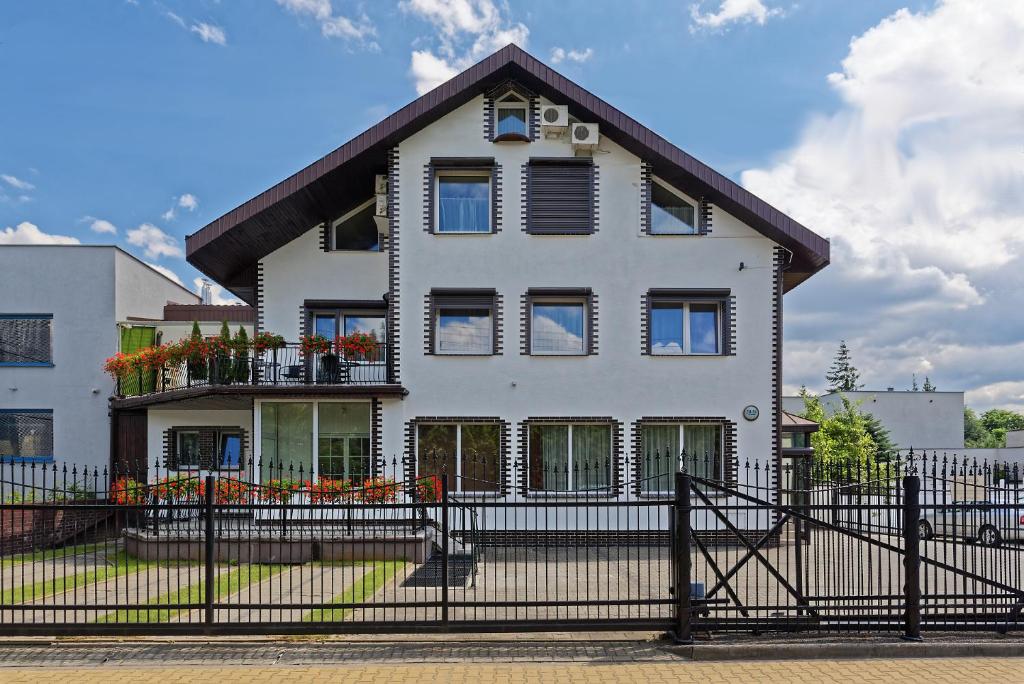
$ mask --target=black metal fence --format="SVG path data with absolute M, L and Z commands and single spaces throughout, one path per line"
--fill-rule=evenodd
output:
M 39 464 L 2 464 L 0 481 L 0 633 L 253 633 L 457 630 L 653 629 L 670 631 L 683 640 L 717 632 L 806 631 L 814 634 L 887 631 L 915 639 L 928 630 L 1012 630 L 1023 626 L 1024 582 L 1020 541 L 1024 538 L 1024 493 L 1011 467 L 969 463 L 931 454 L 868 464 L 833 466 L 807 462 L 743 464 L 728 481 L 695 474 L 713 472 L 691 458 L 676 458 L 671 490 L 634 481 L 580 490 L 527 494 L 479 485 L 479 474 L 448 473 L 444 457 L 438 472 L 409 478 L 410 465 L 394 459 L 355 479 L 302 477 L 279 464 L 232 473 L 154 471 L 143 481 L 117 473 Z
M 196 361 L 185 360 L 177 363 L 167 363 L 157 369 L 140 369 L 116 380 L 115 394 L 120 397 L 135 396 L 158 392 L 214 385 L 286 386 L 315 384 L 326 385 L 373 385 L 390 383 L 392 377 L 388 344 L 379 341 L 371 353 L 352 353 L 341 350 L 326 353 L 314 352 L 304 353 L 299 343 L 289 343 L 279 348 L 260 350 L 251 350 L 244 355 L 216 355 Z

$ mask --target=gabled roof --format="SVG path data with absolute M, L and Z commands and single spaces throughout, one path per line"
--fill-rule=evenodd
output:
M 386 172 L 387 149 L 476 97 L 511 79 L 555 103 L 567 104 L 573 117 L 599 124 L 601 133 L 650 164 L 654 174 L 693 196 L 703 196 L 793 253 L 783 280 L 787 291 L 829 263 L 829 242 L 781 212 L 514 45 L 510 44 L 409 104 L 314 163 L 220 217 L 186 239 L 187 261 L 252 305 L 257 261 L 325 220 L 336 218 L 372 195 L 373 174 Z

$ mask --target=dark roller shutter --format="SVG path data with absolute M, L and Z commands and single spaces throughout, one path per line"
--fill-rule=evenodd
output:
M 594 232 L 594 167 L 591 158 L 558 158 L 554 159 L 531 159 L 527 167 L 526 200 L 527 232 L 534 234 L 590 234 Z

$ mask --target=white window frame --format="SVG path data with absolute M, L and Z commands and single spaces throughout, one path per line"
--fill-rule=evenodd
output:
M 455 167 L 435 170 L 434 206 L 434 233 L 440 235 L 493 235 L 495 231 L 493 212 L 493 194 L 492 171 L 477 169 L 461 169 Z M 488 202 L 487 209 L 488 231 L 465 231 L 441 230 L 440 192 L 441 188 L 441 179 L 446 176 L 473 177 L 483 177 L 487 179 Z
M 337 233 L 341 226 L 351 218 L 375 204 L 377 198 L 371 197 L 370 199 L 362 203 L 342 216 L 331 224 L 329 251 L 333 252 L 352 253 L 381 253 L 385 251 L 382 244 L 377 251 L 368 250 L 340 249 L 336 248 L 337 242 Z
M 456 470 L 454 484 L 449 478 L 449 492 L 463 492 L 462 485 L 463 478 L 462 467 L 462 428 L 466 425 L 489 425 L 498 427 L 498 449 L 497 458 L 498 476 L 501 477 L 502 463 L 503 454 L 501 452 L 501 423 L 485 421 L 430 420 L 428 421 L 416 421 L 415 442 L 416 440 L 415 461 L 416 480 L 427 475 L 420 472 L 420 441 L 419 430 L 421 426 L 443 425 L 456 427 L 456 449 L 455 458 Z M 465 493 L 477 496 L 501 496 L 501 488 L 502 484 L 499 480 L 497 490 L 465 490 Z
M 719 453 L 717 466 L 720 474 L 724 477 L 725 459 L 724 439 L 725 433 L 724 425 L 719 422 L 665 422 L 646 421 L 641 423 L 640 427 L 642 431 L 649 427 L 668 427 L 675 426 L 678 430 L 679 453 L 673 455 L 678 465 L 678 460 L 682 452 L 686 449 L 685 432 L 685 427 L 703 427 L 710 426 L 717 427 L 719 431 L 718 444 Z M 673 490 L 641 490 L 641 494 L 650 496 L 654 495 L 659 496 L 673 494 Z M 646 480 L 649 476 L 642 470 L 646 461 L 642 453 L 636 455 L 641 464 L 640 480 Z
M 529 300 L 530 332 L 530 356 L 588 356 L 591 323 L 590 319 L 591 313 L 587 298 L 583 297 L 535 297 L 531 296 Z M 535 309 L 537 304 L 553 306 L 580 306 L 583 312 L 582 321 L 582 348 L 580 352 L 551 351 L 537 351 L 535 334 L 536 336 L 537 328 L 534 317 Z
M 202 468 L 201 442 L 201 428 L 187 428 L 176 431 L 175 437 L 176 443 L 176 456 L 175 461 L 176 469 L 181 470 L 197 470 Z M 196 462 L 182 463 L 182 438 L 187 435 L 195 435 L 197 445 Z M 219 448 L 219 435 L 218 437 L 218 450 Z
M 530 434 L 532 427 L 568 427 L 567 451 L 568 488 L 564 490 L 553 490 L 528 488 L 528 493 L 539 495 L 588 495 L 610 493 L 614 492 L 614 474 L 618 465 L 616 461 L 614 450 L 614 435 L 615 425 L 607 422 L 581 421 L 577 422 L 538 422 L 530 423 L 527 432 L 527 440 L 533 439 Z M 609 460 L 608 483 L 607 488 L 597 488 L 585 490 L 575 488 L 573 462 L 573 438 L 575 426 L 596 426 L 607 427 L 609 432 L 608 452 Z M 526 451 L 528 458 L 531 451 L 529 442 Z M 528 473 L 531 465 L 528 461 L 526 465 Z M 529 482 L 529 473 L 526 480 Z
M 436 305 L 434 314 L 433 351 L 434 355 L 443 356 L 495 356 L 495 341 L 494 337 L 495 317 L 494 305 L 488 306 L 454 305 Z M 443 312 L 474 311 L 486 309 L 489 313 L 488 317 L 489 323 L 488 328 L 489 342 L 485 351 L 449 351 L 441 349 L 441 318 Z
M 721 301 L 689 301 L 660 303 L 656 300 L 651 302 L 650 313 L 651 320 L 648 325 L 649 347 L 651 355 L 672 357 L 685 356 L 721 356 L 723 352 L 722 307 Z M 683 349 L 682 353 L 676 354 L 655 350 L 653 336 L 653 325 L 654 311 L 658 309 L 674 309 L 682 308 L 683 313 L 682 322 L 683 329 L 682 331 Z M 690 308 L 691 304 L 708 305 L 714 305 L 716 310 L 716 331 L 717 349 L 713 352 L 695 352 L 691 350 L 691 341 Z
M 501 109 L 519 109 L 523 110 L 524 116 L 523 122 L 524 128 L 521 134 L 529 139 L 530 134 L 529 130 L 530 124 L 530 103 L 522 99 L 517 95 L 510 93 L 495 102 L 494 121 L 494 136 L 498 137 L 503 134 L 498 133 L 497 129 L 500 118 Z
M 659 178 L 651 176 L 652 185 L 657 184 L 661 189 L 665 190 L 679 199 L 691 205 L 694 210 L 694 224 L 689 232 L 655 232 L 652 218 L 652 225 L 648 226 L 648 235 L 657 237 L 666 236 L 700 236 L 699 218 L 700 204 L 692 198 L 678 190 Z M 651 196 L 646 199 L 650 203 L 652 214 L 655 205 L 652 188 Z

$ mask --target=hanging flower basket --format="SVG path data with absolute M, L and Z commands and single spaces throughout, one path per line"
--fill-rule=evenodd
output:
M 379 343 L 374 335 L 365 333 L 353 333 L 346 336 L 338 336 L 335 341 L 335 347 L 345 360 L 376 360 L 378 356 Z
M 303 356 L 307 357 L 326 354 L 330 352 L 331 348 L 331 342 L 325 337 L 321 335 L 303 335 L 300 340 L 300 351 Z
M 261 331 L 253 336 L 251 343 L 252 349 L 257 353 L 269 350 L 279 349 L 285 347 L 285 341 L 283 336 L 273 333 L 265 331 Z

